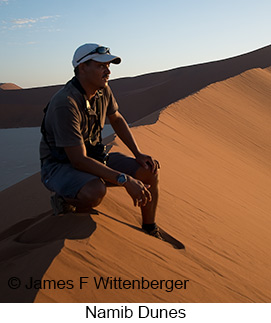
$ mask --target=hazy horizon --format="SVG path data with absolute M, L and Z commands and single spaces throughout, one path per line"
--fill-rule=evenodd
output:
M 257 48 L 248 52 L 241 53 L 237 55 L 223 58 L 212 61 L 203 62 L 195 64 L 183 66 L 176 67 L 168 69 L 155 71 L 141 74 L 132 76 L 125 76 L 113 78 L 110 78 L 109 81 L 114 80 L 129 78 L 137 77 L 149 74 L 163 72 L 173 70 L 177 68 L 194 66 L 198 65 L 203 64 L 214 62 L 221 61 L 232 58 L 236 57 L 256 51 L 263 48 L 267 47 L 271 45 L 271 43 L 259 48 Z M 22 89 L 29 89 L 42 87 L 59 86 L 63 85 L 67 82 L 55 84 L 47 84 L 38 86 L 26 87 L 21 87 L 20 85 L 13 82 L 0 82 L 0 86 L 6 84 L 13 84 L 21 88 Z M 73 76 L 74 75 L 70 76 L 73 77 Z
M 32 0 L 26 0 L 22 3 L 18 0 L 0 0 L 0 40 L 1 50 L 0 57 L 1 83 L 13 83 L 23 88 L 30 88 L 63 84 L 74 75 L 71 61 L 75 49 L 82 44 L 88 42 L 94 42 L 110 47 L 113 54 L 119 55 L 122 59 L 122 64 L 115 66 L 111 66 L 111 79 L 130 77 L 187 66 L 229 58 L 261 48 L 270 44 L 271 26 L 269 20 L 269 14 L 271 10 L 271 2 L 266 0 L 259 0 L 258 2 L 241 0 L 237 1 L 219 2 L 213 0 L 197 1 L 172 0 L 168 2 L 151 0 L 147 2 L 140 0 L 135 3 L 120 0 L 116 0 L 113 7 L 110 1 L 106 0 L 98 3 L 93 1 L 81 0 L 76 2 L 60 0 L 56 1 L 39 2 Z

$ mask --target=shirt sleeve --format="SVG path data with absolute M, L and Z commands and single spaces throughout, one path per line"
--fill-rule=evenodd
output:
M 106 93 L 108 100 L 107 112 L 106 114 L 107 116 L 110 115 L 114 114 L 119 109 L 118 104 L 112 92 L 110 87 L 108 85 L 106 89 L 107 91 L 107 93 Z
M 64 147 L 75 146 L 83 144 L 83 138 L 80 129 L 80 116 L 78 110 L 70 104 L 71 105 L 57 107 L 54 111 L 52 118 L 52 127 L 55 138 L 56 147 Z

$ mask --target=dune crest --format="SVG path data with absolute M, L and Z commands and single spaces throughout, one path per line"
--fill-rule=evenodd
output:
M 247 70 L 255 68 L 265 68 L 271 66 L 271 45 L 234 57 L 217 61 L 172 69 L 167 71 L 153 73 L 127 78 L 122 78 L 110 81 L 109 83 L 119 104 L 120 110 L 130 124 L 145 117 L 150 114 L 160 110 L 166 106 L 192 94 L 215 82 L 222 81 L 230 77 L 236 76 Z M 44 107 L 46 106 L 53 94 L 57 92 L 64 85 L 58 85 L 15 91 L 0 91 L 0 128 L 27 127 L 36 127 L 40 126 L 42 120 Z
M 186 245 L 186 251 L 173 249 L 170 245 L 148 236 L 140 231 L 140 214 L 123 188 L 110 188 L 102 204 L 97 208 L 98 214 L 79 215 L 72 219 L 68 215 L 60 220 L 50 216 L 49 195 L 41 185 L 38 174 L 0 193 L 3 213 L 3 231 L 0 235 L 2 250 L 1 277 L 18 276 L 18 267 L 23 281 L 29 280 L 29 263 L 34 263 L 31 273 L 35 279 L 73 281 L 73 289 L 41 289 L 37 291 L 3 290 L 5 299 L 44 302 L 271 302 L 270 268 L 271 262 L 269 247 L 271 243 L 270 229 L 271 225 L 270 211 L 271 201 L 270 191 L 271 183 L 270 174 L 271 146 L 270 139 L 271 69 L 253 69 L 224 81 L 215 83 L 198 92 L 170 105 L 161 112 L 158 121 L 152 125 L 134 127 L 133 132 L 142 150 L 156 157 L 161 162 L 161 190 L 157 218 L 159 225 Z M 107 279 L 167 281 L 187 280 L 187 288 L 168 290 L 164 287 L 140 289 L 97 288 L 94 281 L 101 278 Z M 128 151 L 117 138 L 112 144 L 112 151 Z M 86 285 L 80 290 L 79 277 L 88 277 Z

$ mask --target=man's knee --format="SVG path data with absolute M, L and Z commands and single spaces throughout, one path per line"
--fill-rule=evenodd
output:
M 106 186 L 103 181 L 99 179 L 95 179 L 87 183 L 80 191 L 77 196 L 77 198 L 84 206 L 88 207 L 95 207 L 99 205 L 102 201 L 106 193 Z
M 142 167 L 140 167 L 137 171 L 135 175 L 135 177 L 143 182 L 143 183 L 151 185 L 153 187 L 158 186 L 160 174 L 159 176 L 159 169 L 157 169 L 155 173 L 152 172 L 151 167 L 148 167 L 148 169 L 146 169 Z

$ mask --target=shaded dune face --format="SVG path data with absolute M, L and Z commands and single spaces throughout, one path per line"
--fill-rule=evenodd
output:
M 1 261 L 0 277 L 4 282 L 10 277 L 20 277 L 24 283 L 29 283 L 30 275 L 38 284 L 39 280 L 65 281 L 65 288 L 59 288 L 25 289 L 11 290 L 4 286 L 0 293 L 2 300 L 48 302 L 205 302 L 271 302 L 270 274 L 271 262 L 269 247 L 271 243 L 270 229 L 271 225 L 270 211 L 271 201 L 270 191 L 271 151 L 270 132 L 271 110 L 271 67 L 249 69 L 242 73 L 222 81 L 213 83 L 183 99 L 176 100 L 159 112 L 148 111 L 149 115 L 144 117 L 143 127 L 138 120 L 132 130 L 141 150 L 155 157 L 161 163 L 160 180 L 160 196 L 157 213 L 157 221 L 161 227 L 186 246 L 186 250 L 176 250 L 170 245 L 143 233 L 140 229 L 141 218 L 139 209 L 133 207 L 132 200 L 122 188 L 111 188 L 102 202 L 93 214 L 69 215 L 59 218 L 51 217 L 52 211 L 49 202 L 50 193 L 43 187 L 37 174 L 0 193 L 2 214 L 0 235 Z M 158 280 L 186 281 L 186 288 L 174 288 L 170 291 L 160 288 L 155 289 L 104 287 L 97 288 L 95 284 L 102 276 L 105 281 L 112 279 L 132 281 L 144 279 L 150 281 Z M 111 142 L 111 150 L 128 153 L 127 149 L 118 138 Z M 86 285 L 80 289 L 80 277 L 88 277 Z M 34 264 L 29 273 L 29 262 Z

